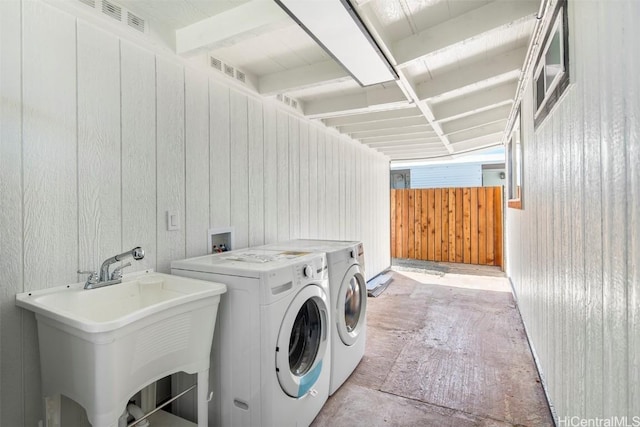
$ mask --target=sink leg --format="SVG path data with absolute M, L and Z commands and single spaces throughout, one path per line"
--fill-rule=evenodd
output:
M 57 394 L 53 396 L 45 396 L 45 427 L 61 427 L 61 394 Z
M 199 371 L 197 374 L 197 415 L 198 427 L 208 427 L 208 396 L 209 370 L 208 370 Z

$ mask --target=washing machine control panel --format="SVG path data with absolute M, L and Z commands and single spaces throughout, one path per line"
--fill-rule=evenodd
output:
M 326 278 L 327 272 L 327 266 L 325 258 L 318 257 L 305 263 L 298 264 L 294 269 L 296 287 L 307 282 L 311 279 L 316 280 Z
M 309 266 L 308 264 L 304 266 L 302 271 L 305 278 L 313 278 L 314 276 L 314 269 L 310 264 Z

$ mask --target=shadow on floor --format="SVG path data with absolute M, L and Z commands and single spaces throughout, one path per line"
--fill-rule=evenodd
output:
M 331 426 L 554 426 L 525 335 L 522 323 L 506 278 L 461 275 L 446 273 L 403 272 L 393 271 L 393 281 L 380 297 L 368 299 L 367 344 L 365 355 L 354 373 L 328 401 L 312 425 L 316 427 Z
M 402 258 L 393 258 L 391 264 L 394 269 L 400 271 L 420 271 L 434 274 L 443 273 L 448 273 L 495 277 L 507 277 L 500 267 L 496 266 L 478 265 L 459 263 L 440 262 L 419 260 Z

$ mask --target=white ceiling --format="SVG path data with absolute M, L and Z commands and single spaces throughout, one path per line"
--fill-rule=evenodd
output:
M 151 23 L 175 33 L 177 53 L 185 57 L 210 56 L 245 72 L 257 92 L 268 97 L 285 96 L 297 100 L 299 111 L 310 118 L 319 120 L 397 160 L 452 157 L 458 154 L 501 143 L 540 3 L 534 0 L 351 0 L 352 4 L 400 77 L 397 81 L 363 88 L 272 0 L 120 0 L 120 4 L 139 14 Z

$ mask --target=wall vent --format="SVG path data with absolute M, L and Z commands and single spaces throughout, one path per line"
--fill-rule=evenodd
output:
M 300 105 L 299 101 L 283 94 L 276 94 L 276 99 L 286 105 L 294 109 L 298 110 Z
M 225 64 L 224 65 L 224 73 L 229 76 L 232 77 L 236 76 L 235 75 L 235 71 L 233 67 L 229 65 Z
M 102 5 L 102 12 L 107 15 L 119 21 L 123 20 L 122 19 L 122 8 L 108 1 L 104 0 L 103 0 Z
M 127 24 L 131 27 L 143 33 L 145 32 L 145 20 L 135 15 L 130 12 L 127 12 Z
M 210 66 L 220 71 L 222 71 L 222 64 L 221 60 L 218 59 L 213 57 L 210 57 Z
M 123 25 L 125 25 L 142 33 L 146 33 L 148 24 L 146 20 L 138 15 L 137 15 L 115 3 L 109 0 L 77 0 L 80 2 L 94 9 L 95 13 L 106 15 L 111 18 L 118 21 Z
M 240 70 L 235 68 L 231 65 L 223 62 L 219 59 L 211 56 L 208 57 L 210 67 L 222 72 L 227 76 L 235 79 L 241 82 L 246 84 L 247 78 L 246 73 Z

